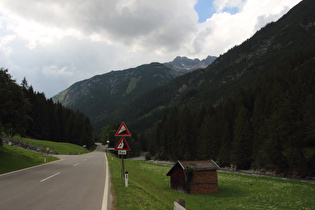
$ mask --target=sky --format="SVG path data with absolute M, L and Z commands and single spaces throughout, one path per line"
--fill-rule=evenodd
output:
M 112 71 L 126 69 L 153 62 L 170 62 L 177 56 L 204 59 L 209 55 L 218 56 L 249 38 L 258 30 L 269 22 L 277 20 L 297 4 L 301 0 L 157 0 L 30 0 L 26 1 L 14 0 L 0 0 L 0 67 L 6 68 L 19 85 L 24 77 L 35 91 L 42 92 L 49 98 L 64 90 L 74 83 L 94 76 Z

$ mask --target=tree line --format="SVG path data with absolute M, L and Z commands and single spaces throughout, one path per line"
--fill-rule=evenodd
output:
M 253 83 L 250 87 L 244 88 L 237 94 L 215 107 L 202 107 L 197 113 L 186 107 L 174 107 L 170 113 L 161 120 L 148 136 L 148 150 L 159 159 L 178 160 L 195 160 L 212 159 L 216 161 L 222 166 L 231 166 L 237 169 L 246 169 L 271 170 L 280 173 L 296 174 L 306 176 L 315 174 L 315 94 L 315 62 L 313 58 L 301 64 L 295 59 L 289 59 L 285 64 L 274 68 L 268 76 Z
M 32 138 L 62 142 L 67 142 L 79 145 L 85 145 L 91 148 L 94 144 L 94 137 L 93 130 L 89 118 L 81 112 L 72 110 L 63 106 L 59 103 L 55 103 L 50 99 L 46 99 L 44 93 L 35 92 L 32 86 L 29 86 L 25 77 L 19 86 L 6 69 L 0 68 L 0 129 L 2 135 L 12 136 L 16 134 Z

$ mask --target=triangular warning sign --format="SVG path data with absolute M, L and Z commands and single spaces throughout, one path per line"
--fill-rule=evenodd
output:
M 130 151 L 130 148 L 127 143 L 124 137 L 121 137 L 120 141 L 118 143 L 115 148 L 115 150 L 123 150 Z
M 131 135 L 125 123 L 123 121 L 116 133 L 115 136 L 131 136 Z

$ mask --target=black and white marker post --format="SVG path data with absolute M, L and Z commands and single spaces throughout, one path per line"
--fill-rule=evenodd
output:
M 128 187 L 128 171 L 126 171 L 125 174 L 125 187 Z

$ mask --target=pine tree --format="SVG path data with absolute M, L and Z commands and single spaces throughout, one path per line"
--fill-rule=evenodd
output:
M 230 166 L 231 161 L 230 158 L 232 139 L 233 139 L 232 134 L 232 130 L 228 122 L 224 122 L 224 123 L 221 130 L 221 135 L 220 140 L 221 144 L 218 155 L 218 159 L 220 164 L 220 166 Z
M 25 97 L 22 88 L 18 85 L 15 82 L 12 78 L 7 69 L 0 68 L 0 121 L 2 124 L 4 131 L 10 135 L 17 134 L 25 135 L 28 122 L 29 118 L 28 113 L 30 109 L 30 105 L 29 101 Z
M 252 133 L 251 126 L 249 120 L 248 112 L 244 106 L 241 106 L 239 110 L 238 115 L 235 121 L 234 128 L 234 132 L 233 149 L 231 155 L 231 161 L 235 166 L 238 169 L 247 169 L 250 167 L 252 160 Z
M 179 111 L 177 107 L 176 107 L 174 108 L 173 108 L 165 124 L 164 132 L 164 136 L 163 136 L 165 144 L 164 150 L 165 154 L 164 154 L 167 158 L 168 159 L 175 160 L 173 161 L 180 159 L 178 150 L 179 149 L 178 144 L 179 146 L 179 140 L 177 135 L 178 133 L 178 123 L 179 123 L 178 119 Z
M 174 145 L 176 150 L 176 155 L 177 159 L 181 159 L 190 160 L 194 155 L 194 143 L 192 135 L 192 117 L 190 112 L 187 107 L 186 107 L 182 109 L 178 118 L 178 132 L 176 136 L 175 143 Z
M 262 158 L 262 151 L 260 150 L 266 134 L 264 127 L 264 118 L 266 117 L 265 106 L 263 100 L 263 98 L 259 92 L 258 91 L 254 104 L 253 115 L 252 119 L 253 137 L 253 167 L 258 169 L 264 167 L 264 164 Z

